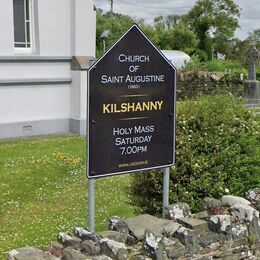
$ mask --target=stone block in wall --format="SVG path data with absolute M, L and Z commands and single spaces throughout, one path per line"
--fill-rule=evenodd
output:
M 199 244 L 203 247 L 207 247 L 214 243 L 218 242 L 220 238 L 218 233 L 212 232 L 210 232 L 210 231 L 200 236 L 199 237 Z
M 61 259 L 62 260 L 76 260 L 74 259 L 81 260 L 88 260 L 93 259 L 89 256 L 87 256 L 82 253 L 78 250 L 74 249 L 73 247 L 69 246 L 64 249 L 63 255 Z
M 233 242 L 231 238 L 228 236 L 221 234 L 220 235 L 220 251 L 226 252 L 227 251 L 232 251 Z
M 94 256 L 90 259 L 95 260 L 113 260 L 113 259 L 105 255 L 97 255 L 99 256 Z
M 256 204 L 260 203 L 260 188 L 258 188 L 250 190 L 245 193 L 245 198 L 249 201 L 254 205 L 258 205 Z
M 236 254 L 235 253 L 245 252 L 249 252 L 250 250 L 249 246 L 247 245 L 241 245 L 239 246 L 238 246 L 234 248 L 232 248 L 232 253 Z
M 215 243 L 210 244 L 207 246 L 200 249 L 200 254 L 204 255 L 208 255 L 208 256 L 210 255 L 212 257 L 219 254 L 220 244 L 219 242 L 215 242 Z
M 100 236 L 102 240 L 102 238 L 107 238 L 118 242 L 125 243 L 127 239 L 127 235 L 123 233 L 118 232 L 118 231 L 109 230 L 107 231 L 103 231 L 98 233 L 98 236 Z
M 125 244 L 112 240 L 111 240 L 107 238 L 104 238 L 100 240 L 100 243 L 101 253 L 110 257 L 113 259 L 118 260 L 127 260 L 128 258 L 128 252 L 126 247 Z
M 196 258 L 194 259 L 199 260 L 213 260 L 213 258 L 214 254 L 213 256 L 210 254 L 207 255 L 199 256 Z M 189 260 L 193 260 L 191 257 Z
M 174 237 L 178 239 L 186 248 L 186 253 L 191 254 L 197 254 L 199 251 L 199 242 L 198 235 L 195 231 L 184 227 L 180 227 L 174 234 Z
M 185 255 L 186 251 L 185 246 L 177 239 L 169 239 L 163 236 L 159 243 L 157 253 L 156 252 L 157 259 L 159 255 L 163 260 L 165 259 L 162 257 L 166 256 L 169 259 L 177 259 L 178 257 L 182 257 Z
M 259 240 L 260 238 L 260 222 L 259 213 L 258 216 L 255 212 L 253 219 L 250 223 L 248 227 L 249 237 L 249 238 L 253 238 L 257 240 Z
M 250 246 L 251 251 L 253 254 L 254 255 L 258 258 L 256 259 L 260 259 L 260 240 L 258 241 L 254 241 L 254 242 L 253 244 L 253 240 Z
M 128 235 L 126 241 L 127 244 L 130 245 L 134 245 L 139 243 L 139 240 L 135 237 L 129 234 Z
M 155 217 L 148 214 L 143 214 L 145 215 L 140 215 L 132 218 L 126 219 L 125 222 L 127 223 L 129 230 L 129 234 L 135 238 L 139 241 L 140 241 L 144 238 L 145 230 L 147 229 L 158 233 L 162 233 L 164 225 L 165 225 L 172 222 L 168 220 Z
M 165 225 L 164 224 L 163 231 L 163 235 L 171 239 L 174 238 L 174 235 L 177 230 L 181 227 L 181 225 L 175 222 L 171 222 L 169 223 Z
M 260 202 L 257 202 L 255 206 L 255 208 L 259 213 L 260 211 Z
M 192 214 L 192 217 L 195 218 L 205 220 L 207 220 L 209 217 L 208 211 L 202 211 Z
M 25 247 L 23 248 L 15 249 L 10 251 L 7 256 L 7 260 L 47 260 L 54 260 L 57 258 L 54 256 L 49 254 L 42 251 L 37 248 L 31 247 Z
M 55 242 L 50 243 L 49 247 L 48 248 L 48 252 L 49 252 L 53 255 L 57 257 L 61 256 L 62 253 L 64 248 L 63 245 L 55 241 Z
M 233 243 L 232 247 L 235 247 L 247 244 L 248 241 L 247 236 L 248 236 L 247 227 L 243 225 L 236 225 L 232 227 L 230 232 L 231 238 L 232 236 Z
M 121 236 L 120 242 L 125 242 L 127 240 L 129 233 L 129 231 L 127 223 L 119 217 L 115 216 L 109 218 L 108 229 L 114 231 L 120 232 Z
M 137 254 L 139 255 L 135 255 L 131 256 L 131 260 L 151 260 L 153 259 L 147 256 L 142 254 Z
M 255 216 L 259 218 L 259 212 L 255 209 L 252 207 L 248 205 L 240 204 L 235 204 L 229 209 L 232 216 L 236 218 L 236 220 L 243 222 L 252 222 Z
M 143 251 L 145 255 L 152 258 L 156 258 L 156 255 L 159 248 L 159 244 L 163 237 L 162 234 L 157 233 L 147 229 L 148 230 L 145 230 L 144 238 L 143 243 Z
M 207 210 L 208 214 L 212 215 L 216 215 L 221 214 L 222 204 L 221 200 L 216 199 L 211 197 L 205 197 L 203 201 L 204 206 Z
M 214 215 L 212 216 L 211 216 L 208 222 L 208 226 L 209 228 L 212 232 L 223 233 L 228 234 L 231 229 L 231 216 L 229 215 Z
M 219 260 L 236 260 L 249 259 L 250 255 L 251 257 L 251 252 L 241 252 L 235 253 L 231 251 L 222 251 L 222 252 L 218 254 L 218 255 L 214 257 Z M 255 258 L 250 258 L 253 259 Z M 257 260 L 256 258 L 255 260 Z
M 169 206 L 165 208 L 165 217 L 168 219 L 172 220 L 176 220 L 180 218 L 191 217 L 191 211 L 189 205 L 185 203 L 177 203 L 175 204 L 169 205 Z
M 74 248 L 75 249 L 80 249 L 81 245 L 81 239 L 80 239 L 76 237 L 71 236 L 66 233 L 62 232 L 60 232 L 58 237 L 59 241 L 62 245 L 68 247 L 66 246 L 70 246 Z
M 183 226 L 187 228 L 191 229 L 197 232 L 198 235 L 202 235 L 206 233 L 208 230 L 208 223 L 206 221 L 194 218 L 190 218 L 191 217 L 187 218 L 181 218 L 177 219 L 177 222 Z
M 211 80 L 215 82 L 219 82 L 223 77 L 223 75 L 211 74 L 210 77 Z
M 110 218 L 109 219 L 108 229 L 110 230 L 117 231 L 123 233 L 129 233 L 128 226 L 126 222 L 119 217 L 115 216 L 114 216 Z
M 100 254 L 101 248 L 100 250 L 100 245 L 98 243 L 91 240 L 86 240 L 82 242 L 81 246 L 81 250 L 82 252 L 92 256 Z
M 74 231 L 75 235 L 79 238 L 84 241 L 85 240 L 91 240 L 95 242 L 98 242 L 100 239 L 100 237 L 96 234 L 93 232 L 87 230 L 81 227 L 76 227 Z
M 186 252 L 185 246 L 178 240 L 173 238 L 174 239 L 170 239 L 166 237 L 161 234 L 153 232 L 149 230 L 146 230 L 145 233 L 143 244 L 143 251 L 147 256 L 157 260 L 175 259 L 179 257 L 184 256 Z
M 230 207 L 236 204 L 240 204 L 249 205 L 251 204 L 250 201 L 247 200 L 241 197 L 230 195 L 226 195 L 222 196 L 222 204 L 225 205 L 229 206 Z

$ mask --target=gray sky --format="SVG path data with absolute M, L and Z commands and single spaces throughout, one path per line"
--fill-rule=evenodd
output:
M 144 18 L 147 23 L 152 22 L 154 17 L 161 15 L 179 14 L 180 15 L 187 13 L 189 9 L 193 6 L 196 0 L 142 0 L 144 1 L 136 0 L 114 0 L 114 12 L 130 15 L 130 16 L 140 18 Z M 235 36 L 243 40 L 247 37 L 249 32 L 251 32 L 255 29 L 260 29 L 260 0 L 234 0 L 234 2 L 240 6 L 241 10 L 241 14 L 239 23 L 241 28 L 236 31 Z M 109 0 L 94 0 L 95 4 L 97 8 L 101 8 L 105 11 L 109 10 Z

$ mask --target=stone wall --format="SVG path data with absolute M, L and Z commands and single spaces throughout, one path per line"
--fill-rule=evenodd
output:
M 230 92 L 237 96 L 242 96 L 243 88 L 243 83 L 241 80 L 233 78 L 229 76 L 222 73 L 216 73 L 200 71 L 190 71 L 186 72 L 182 71 L 178 71 L 177 76 L 177 100 L 181 100 L 190 99 L 195 97 L 201 94 L 207 95 L 218 92 Z
M 138 216 L 124 220 L 118 217 L 110 217 L 108 225 L 108 231 L 96 233 L 91 232 L 81 227 L 75 228 L 74 234 L 70 234 L 61 232 L 58 237 L 58 241 L 50 244 L 47 253 L 36 248 L 28 247 L 13 250 L 9 252 L 7 260 L 42 260 L 46 259 L 79 260 L 93 259 L 100 260 L 107 260 L 111 259 L 122 260 L 130 259 L 133 260 L 147 260 L 151 259 L 164 260 L 170 259 L 183 260 L 209 260 L 213 259 L 224 260 L 229 260 L 248 259 L 255 260 L 260 259 L 260 221 L 259 217 L 260 203 L 260 188 L 258 188 L 247 192 L 244 198 L 229 195 L 223 196 L 221 200 L 208 197 L 204 199 L 205 211 L 194 214 L 192 214 L 188 205 L 184 203 L 179 203 L 169 206 L 166 210 L 167 219 L 158 218 L 147 214 Z

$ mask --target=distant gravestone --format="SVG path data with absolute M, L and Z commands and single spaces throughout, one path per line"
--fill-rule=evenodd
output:
M 259 56 L 259 52 L 255 45 L 252 42 L 251 47 L 248 53 L 248 79 L 251 80 L 256 80 L 256 60 L 257 60 Z
M 249 79 L 244 82 L 244 89 L 243 98 L 245 102 L 248 107 L 259 107 L 260 105 L 260 82 L 256 80 L 256 61 L 260 55 L 260 54 L 256 47 L 254 43 L 250 44 L 250 49 L 248 53 L 248 78 Z

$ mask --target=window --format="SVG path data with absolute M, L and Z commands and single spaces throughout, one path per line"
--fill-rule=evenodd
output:
M 13 4 L 14 26 L 14 44 L 15 50 L 20 51 L 26 51 L 30 52 L 32 49 L 32 35 L 31 16 L 32 18 L 31 9 L 31 0 L 13 0 Z

